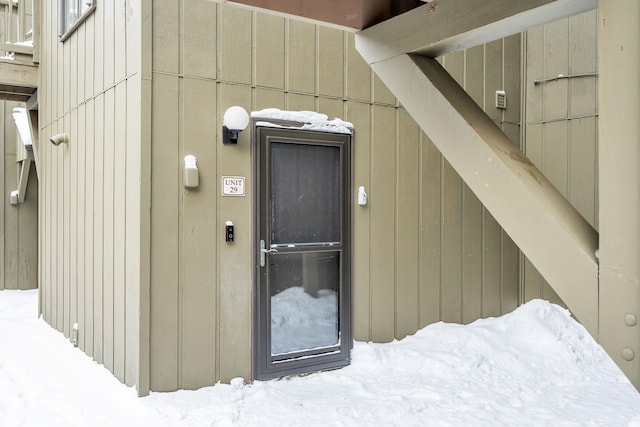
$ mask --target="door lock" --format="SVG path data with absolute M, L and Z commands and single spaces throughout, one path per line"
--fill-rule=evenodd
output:
M 278 250 L 274 248 L 266 249 L 265 242 L 264 240 L 260 240 L 260 267 L 264 267 L 266 262 L 265 257 L 266 253 L 273 254 L 278 252 Z

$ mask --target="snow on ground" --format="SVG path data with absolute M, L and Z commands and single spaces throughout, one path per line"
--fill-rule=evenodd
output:
M 570 318 L 565 310 L 543 301 L 533 301 L 502 317 L 482 320 L 466 326 L 440 323 L 430 326 L 403 340 L 387 344 L 354 343 L 352 366 L 324 373 L 245 385 L 240 379 L 195 391 L 156 393 L 138 399 L 134 390 L 118 383 L 105 369 L 91 360 L 36 316 L 38 294 L 34 291 L 1 291 L 0 299 L 0 427 L 143 426 L 405 426 L 640 426 L 640 395 L 584 329 Z

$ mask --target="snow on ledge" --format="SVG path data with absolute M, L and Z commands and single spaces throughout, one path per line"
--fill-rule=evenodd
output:
M 33 40 L 27 40 L 25 41 L 17 42 L 13 42 L 10 44 L 27 47 L 34 47 Z
M 256 124 L 257 126 L 300 129 L 326 132 L 352 134 L 353 124 L 337 118 L 329 120 L 327 115 L 310 111 L 288 111 L 272 108 L 251 112 L 251 117 L 260 120 Z M 303 126 L 289 126 L 270 122 L 269 120 L 275 120 L 299 123 Z

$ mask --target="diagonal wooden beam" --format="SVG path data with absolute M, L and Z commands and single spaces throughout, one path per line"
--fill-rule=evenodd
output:
M 476 195 L 515 242 L 594 337 L 598 335 L 598 268 L 595 252 L 598 246 L 598 234 L 576 210 L 509 139 L 436 60 L 419 56 L 401 55 L 372 65 L 375 72 L 390 89 Z
M 27 187 L 28 180 L 31 167 L 31 159 L 27 158 L 22 161 L 19 178 L 18 189 L 18 203 L 24 203 L 25 197 L 26 197 Z
M 429 3 L 359 32 L 356 36 L 356 48 L 369 64 L 381 61 L 405 53 L 415 53 L 430 57 L 437 57 L 453 51 L 465 49 L 520 32 L 532 27 L 597 8 L 598 0 L 484 0 L 480 1 L 458 0 L 435 0 Z

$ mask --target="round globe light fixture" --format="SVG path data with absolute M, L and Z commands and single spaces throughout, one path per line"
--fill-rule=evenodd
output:
M 223 144 L 237 144 L 238 134 L 246 128 L 249 122 L 249 116 L 246 110 L 239 106 L 232 106 L 225 111 L 223 118 Z

